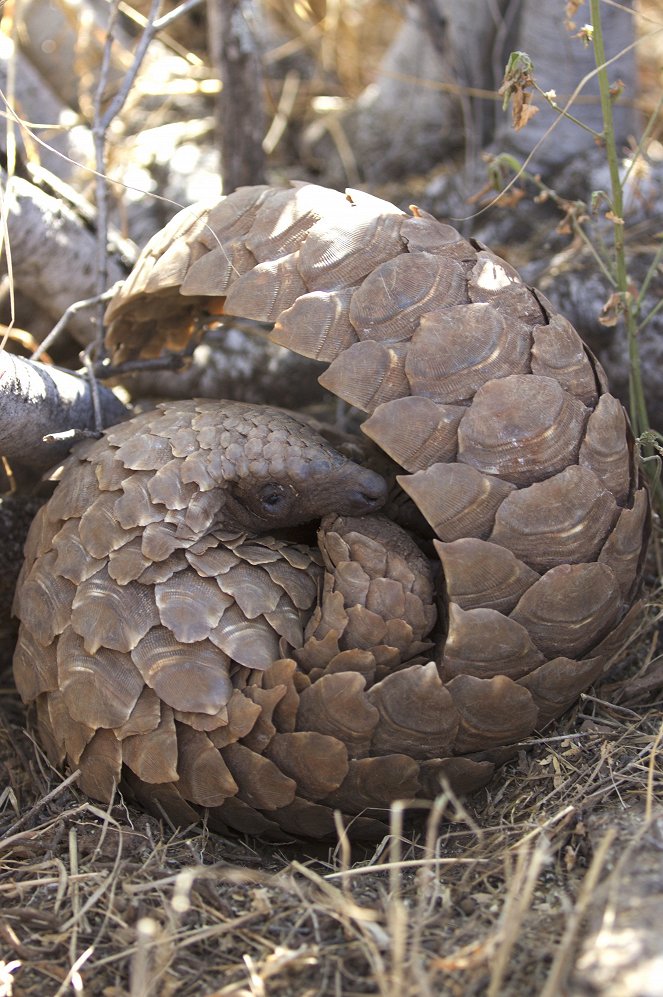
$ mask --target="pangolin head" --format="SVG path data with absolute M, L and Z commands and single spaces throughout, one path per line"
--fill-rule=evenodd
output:
M 348 459 L 337 451 L 304 421 L 279 409 L 235 403 L 222 403 L 219 414 L 217 462 L 219 484 L 226 488 L 227 495 L 223 510 L 224 526 L 260 533 L 310 522 L 332 512 L 344 515 L 361 515 L 377 511 L 384 504 L 387 490 L 386 482 L 379 474 Z

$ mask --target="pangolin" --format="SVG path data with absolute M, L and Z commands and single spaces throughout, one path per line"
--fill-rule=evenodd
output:
M 375 473 L 348 463 L 298 419 L 225 402 L 174 402 L 108 430 L 99 442 L 81 444 L 63 470 L 61 483 L 31 529 L 15 606 L 21 621 L 14 671 L 22 697 L 34 707 L 38 734 L 55 764 L 81 768 L 81 788 L 105 801 L 120 783 L 148 807 L 182 825 L 206 814 L 211 826 L 271 836 L 334 836 L 338 810 L 356 837 L 382 835 L 391 801 L 433 799 L 444 780 L 463 793 L 484 785 L 515 745 L 562 713 L 599 674 L 634 615 L 649 523 L 649 504 L 624 410 L 609 393 L 602 370 L 568 322 L 500 258 L 419 210 L 407 214 L 375 197 L 298 184 L 289 189 L 243 188 L 215 205 L 184 210 L 147 247 L 109 310 L 108 346 L 118 361 L 183 345 L 201 315 L 222 313 L 273 323 L 278 344 L 331 364 L 319 381 L 368 416 L 361 429 L 394 463 L 401 497 L 382 507 L 386 486 Z M 293 537 L 292 526 L 313 519 L 316 529 Z

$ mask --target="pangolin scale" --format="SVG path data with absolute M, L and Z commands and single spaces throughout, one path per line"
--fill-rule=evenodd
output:
M 432 799 L 445 780 L 460 793 L 482 787 L 514 745 L 559 716 L 598 675 L 633 617 L 649 525 L 649 505 L 623 407 L 609 394 L 602 370 L 568 322 L 499 257 L 416 208 L 409 214 L 367 194 L 296 184 L 287 189 L 243 188 L 218 203 L 185 209 L 148 244 L 131 275 L 108 309 L 108 346 L 117 362 L 184 346 L 202 316 L 224 313 L 273 324 L 273 341 L 329 365 L 319 380 L 330 391 L 368 415 L 361 430 L 395 464 L 402 501 L 415 503 L 428 534 L 414 537 L 378 510 L 387 489 L 377 474 L 347 461 L 297 417 L 231 402 L 173 402 L 107 431 L 101 440 L 79 445 L 63 467 L 61 484 L 32 525 L 15 605 L 21 624 L 14 666 L 19 692 L 34 709 L 37 731 L 53 763 L 81 768 L 80 785 L 90 796 L 107 801 L 119 783 L 150 809 L 184 825 L 206 814 L 211 826 L 279 838 L 293 836 L 334 836 L 336 810 L 357 838 L 383 834 L 391 801 Z M 284 527 L 319 520 L 318 544 L 294 542 Z

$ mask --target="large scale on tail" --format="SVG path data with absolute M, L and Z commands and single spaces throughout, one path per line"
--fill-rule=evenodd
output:
M 357 836 L 379 835 L 391 800 L 434 797 L 444 776 L 459 792 L 483 786 L 512 746 L 563 712 L 598 675 L 629 621 L 642 563 L 650 513 L 623 408 L 608 392 L 603 373 L 570 324 L 502 260 L 420 210 L 409 215 L 369 195 L 298 184 L 289 189 L 243 188 L 215 205 L 185 209 L 152 240 L 108 311 L 108 344 L 116 362 L 183 346 L 206 314 L 223 313 L 274 324 L 273 341 L 330 365 L 319 380 L 329 390 L 369 415 L 361 429 L 399 467 L 398 482 L 429 524 L 430 561 L 401 527 L 372 511 L 382 499 L 379 479 L 346 462 L 296 421 L 268 409 L 261 419 L 236 403 L 174 402 L 79 448 L 65 468 L 62 483 L 32 529 L 16 608 L 22 623 L 14 667 L 22 698 L 35 704 L 38 731 L 53 760 L 82 768 L 81 786 L 92 795 L 107 799 L 120 778 L 142 802 L 182 824 L 207 809 L 211 825 L 276 836 L 334 834 L 334 810 L 340 808 Z M 323 516 L 318 549 L 290 543 L 278 533 L 280 494 L 293 487 L 306 503 L 308 518 Z M 354 500 L 344 508 L 337 485 L 302 486 L 302 448 L 319 448 L 306 481 L 344 473 Z M 246 418 L 263 428 L 236 435 Z

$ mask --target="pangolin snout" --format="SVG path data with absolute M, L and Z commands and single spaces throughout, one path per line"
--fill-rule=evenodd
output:
M 387 486 L 385 481 L 378 473 L 366 468 L 359 468 L 348 485 L 342 501 L 343 507 L 343 514 L 351 514 L 360 515 L 376 511 L 384 505 L 387 495 Z

